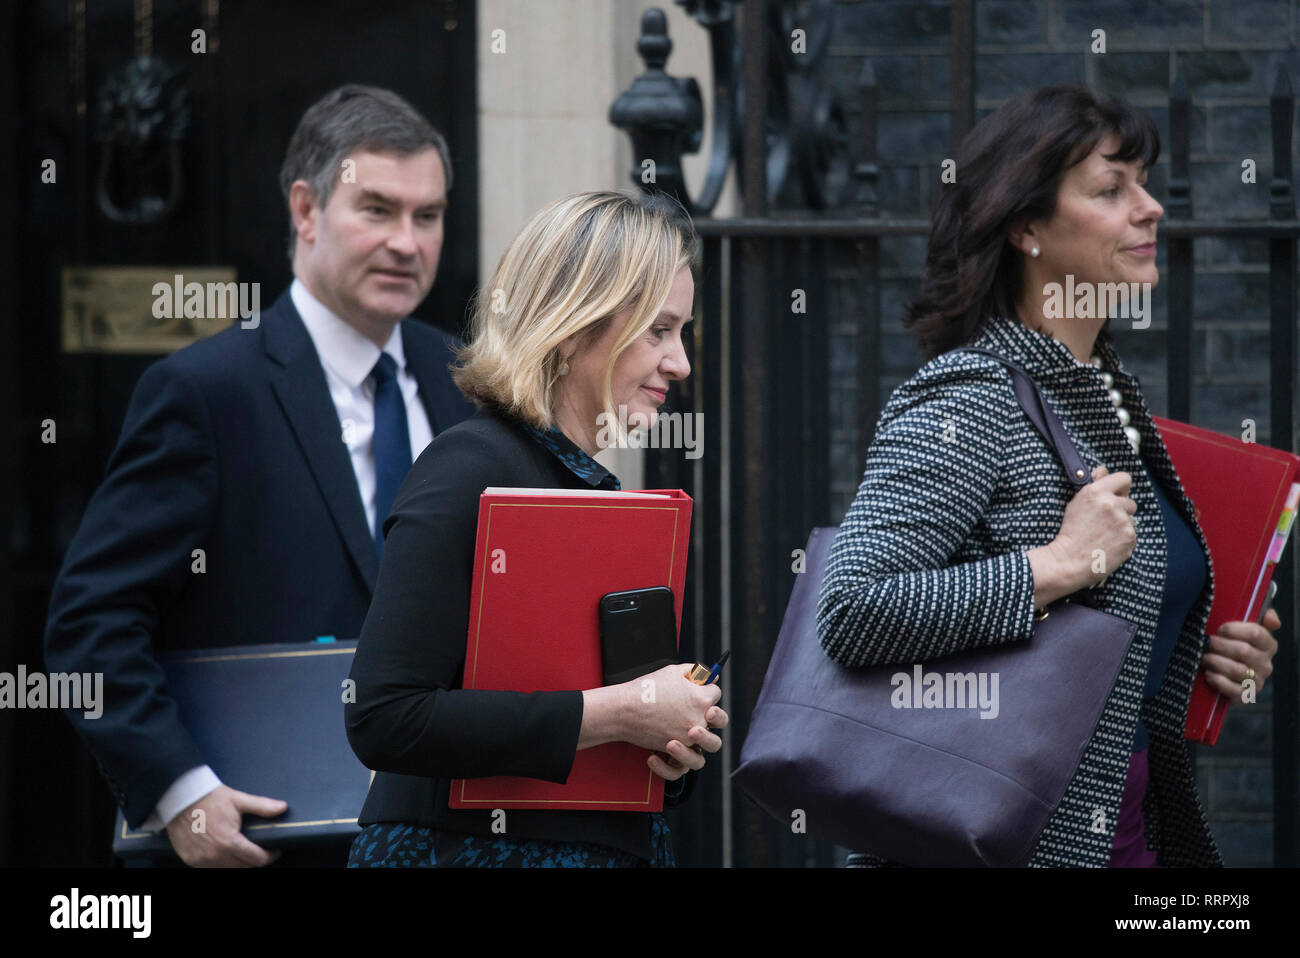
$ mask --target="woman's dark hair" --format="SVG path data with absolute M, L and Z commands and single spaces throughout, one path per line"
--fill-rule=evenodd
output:
M 1107 134 L 1117 133 L 1121 145 L 1105 159 L 1127 163 L 1138 157 L 1147 168 L 1155 163 L 1161 148 L 1155 121 L 1120 98 L 1099 93 L 1079 84 L 1038 88 L 1015 97 L 978 123 L 963 140 L 957 154 L 955 183 L 941 185 L 934 208 L 920 296 L 908 306 L 902 324 L 914 336 L 925 360 L 969 342 L 984 315 L 1014 316 L 1023 276 L 1022 255 L 1006 241 L 1010 229 L 1019 222 L 1053 217 L 1063 174 L 1087 157 Z

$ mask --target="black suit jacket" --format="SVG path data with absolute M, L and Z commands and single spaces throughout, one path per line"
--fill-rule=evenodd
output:
M 447 833 L 491 834 L 491 811 L 449 809 L 450 779 L 500 775 L 523 776 L 564 783 L 574 762 L 583 710 L 581 691 L 514 692 L 462 689 L 479 499 L 485 487 L 593 488 L 506 416 L 484 408 L 471 418 L 437 437 L 414 463 L 394 502 L 385 526 L 384 556 L 372 605 L 367 615 L 350 675 L 356 683 L 356 702 L 345 706 L 346 729 L 353 748 L 363 763 L 377 772 L 358 822 L 400 822 L 434 828 L 440 833 L 435 852 Z M 648 813 L 511 810 L 507 814 L 507 836 L 600 843 L 651 858 Z M 695 775 L 682 778 L 680 795 L 666 806 L 685 800 Z
M 379 571 L 373 541 L 335 406 L 315 346 L 286 291 L 252 329 L 233 326 L 149 366 L 134 390 L 117 446 L 66 555 L 53 590 L 45 639 L 46 664 L 51 671 L 103 671 L 105 712 L 95 721 L 67 713 L 99 764 L 131 828 L 140 826 L 176 777 L 206 761 L 179 720 L 153 652 L 278 642 L 309 641 L 319 635 L 357 636 Z M 453 339 L 429 326 L 407 320 L 402 326 L 404 351 L 435 434 L 473 413 L 450 379 Z

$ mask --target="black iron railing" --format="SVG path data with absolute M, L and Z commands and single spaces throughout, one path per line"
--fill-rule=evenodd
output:
M 672 79 L 663 70 L 671 50 L 662 11 L 646 11 L 638 45 L 648 69 L 611 109 L 611 121 L 630 133 L 635 151 L 634 179 L 644 189 L 671 192 L 694 214 L 703 243 L 691 377 L 669 397 L 672 408 L 704 414 L 704 455 L 694 462 L 671 450 L 648 453 L 646 485 L 687 488 L 697 500 L 682 653 L 712 662 L 725 646 L 734 650 L 726 678 L 732 723 L 725 760 L 710 765 L 695 809 L 677 828 L 699 863 L 747 865 L 831 864 L 838 854 L 774 822 L 730 790 L 725 777 L 740 749 L 794 580 L 797 555 L 813 525 L 833 524 L 830 457 L 832 422 L 851 423 L 855 468 L 860 472 L 878 415 L 881 389 L 881 239 L 928 235 L 929 220 L 881 218 L 875 143 L 877 86 L 869 62 L 858 77 L 862 132 L 851 162 L 842 111 L 821 81 L 821 57 L 834 15 L 829 3 L 804 4 L 808 48 L 793 64 L 783 53 L 792 33 L 786 5 L 765 0 L 676 0 L 711 34 L 714 69 L 713 141 L 705 187 L 693 201 L 681 173 L 682 152 L 699 148 L 703 110 L 696 82 Z M 1295 99 L 1283 68 L 1271 98 L 1273 154 L 1269 220 L 1248 222 L 1193 217 L 1190 177 L 1190 101 L 1185 74 L 1179 69 L 1170 96 L 1170 173 L 1161 234 L 1167 239 L 1168 351 L 1168 416 L 1191 419 L 1194 243 L 1199 237 L 1262 238 L 1269 242 L 1270 432 L 1272 446 L 1296 451 L 1296 245 L 1300 230 L 1295 207 L 1291 134 Z M 1300 672 L 1295 641 L 1282 640 L 1273 675 L 1274 864 L 1300 865 Z M 951 6 L 952 151 L 970 129 L 975 116 L 972 0 L 954 0 Z M 831 327 L 849 320 L 856 329 L 851 365 L 856 403 L 852 409 L 832 408 L 829 370 L 845 365 Z M 1293 547 L 1278 568 L 1277 612 L 1293 639 L 1298 591 Z M 733 160 L 739 169 L 742 216 L 713 219 L 711 213 Z M 854 293 L 833 305 L 832 271 L 857 277 Z M 646 159 L 654 160 L 655 181 L 646 182 Z

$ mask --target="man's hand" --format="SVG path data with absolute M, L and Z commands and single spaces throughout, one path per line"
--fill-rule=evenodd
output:
M 240 831 L 244 812 L 268 818 L 278 816 L 287 810 L 287 803 L 281 800 L 247 794 L 222 785 L 178 814 L 165 828 L 173 848 L 185 864 L 194 867 L 262 867 L 280 858 L 280 851 L 269 852 L 245 838 Z M 194 814 L 197 809 L 202 815 Z

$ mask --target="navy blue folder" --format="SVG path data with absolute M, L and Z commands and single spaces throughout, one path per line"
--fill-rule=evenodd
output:
M 344 687 L 358 642 L 354 640 L 232 647 L 158 657 L 167 675 L 168 692 L 179 705 L 181 719 L 217 776 L 229 787 L 247 793 L 286 800 L 288 811 L 273 820 L 245 814 L 241 831 L 253 842 L 268 849 L 300 847 L 345 841 L 359 832 L 357 819 L 373 775 L 356 757 L 347 741 L 343 715 Z M 130 830 L 119 810 L 115 825 L 113 848 L 119 857 L 176 857 L 166 834 Z

